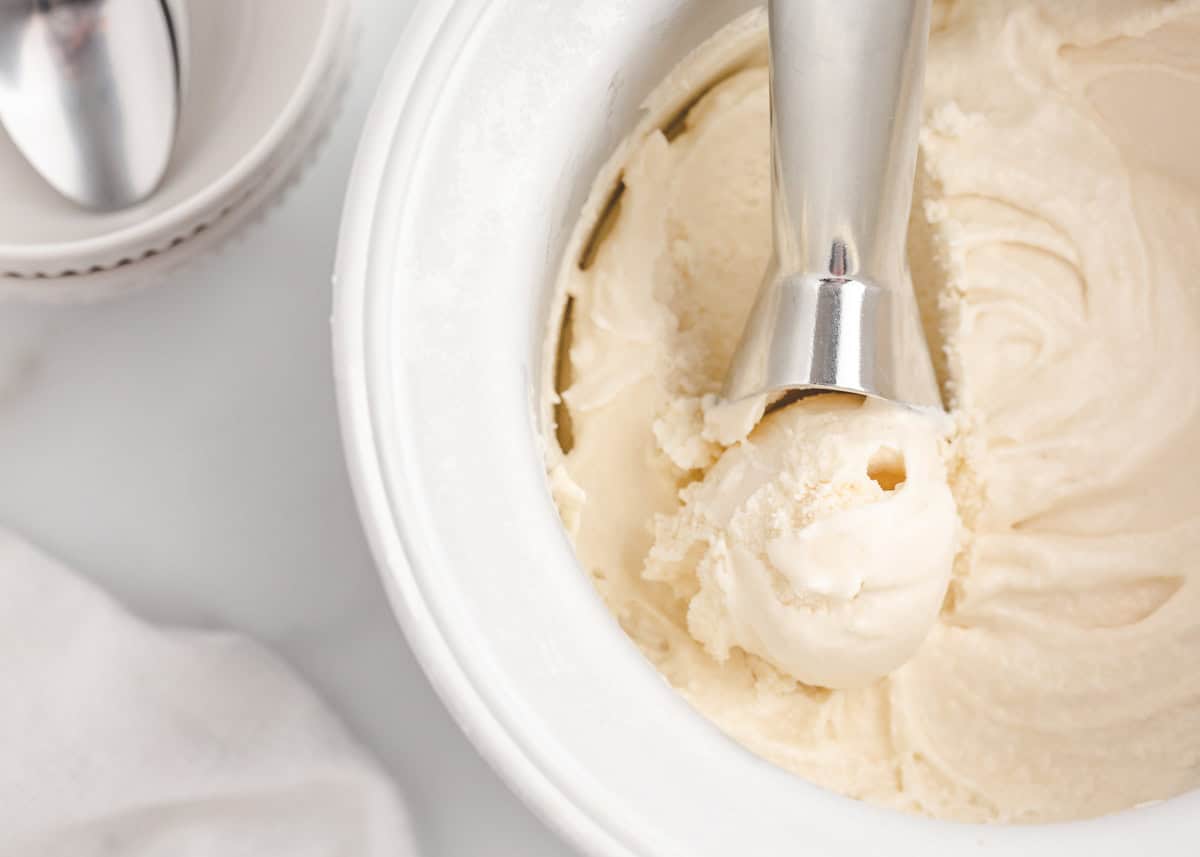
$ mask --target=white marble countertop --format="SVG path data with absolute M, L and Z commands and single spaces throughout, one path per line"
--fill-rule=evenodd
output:
M 377 81 L 413 4 L 412 0 L 361 0 L 358 57 L 345 103 L 329 139 L 281 204 L 214 255 L 186 267 L 161 286 L 106 303 L 68 307 L 0 304 L 0 366 L 20 376 L 0 380 L 0 520 L 91 577 L 143 614 L 160 621 L 242 629 L 274 647 L 311 680 L 394 775 L 409 799 L 421 843 L 427 855 L 564 855 L 570 852 L 509 793 L 452 723 L 415 663 L 390 613 L 359 527 L 344 469 L 334 405 L 329 344 L 330 278 L 342 198 L 358 135 Z

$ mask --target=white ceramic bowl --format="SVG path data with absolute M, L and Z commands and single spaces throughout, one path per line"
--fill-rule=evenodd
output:
M 51 300 L 88 299 L 159 280 L 171 268 L 212 248 L 269 204 L 297 171 L 330 120 L 350 64 L 350 0 L 194 0 L 186 4 L 190 64 L 182 116 L 174 152 L 162 186 L 143 203 L 117 212 L 87 212 L 59 196 L 38 176 L 0 130 L 0 172 L 6 193 L 0 195 L 0 298 L 10 296 Z
M 547 491 L 537 421 L 542 345 L 560 255 L 597 169 L 637 120 L 641 100 L 688 51 L 752 4 L 745 0 L 444 0 L 421 5 L 384 80 L 366 130 L 349 188 L 339 252 L 334 332 L 340 401 L 348 456 L 364 523 L 400 621 L 432 681 L 463 729 L 520 796 L 579 848 L 594 855 L 687 855 L 691 857 L 793 853 L 821 855 L 1041 855 L 1194 854 L 1200 837 L 1200 797 L 1194 795 L 1088 822 L 1032 827 L 974 827 L 909 817 L 831 794 L 756 758 L 722 735 L 675 694 L 625 637 L 576 563 Z

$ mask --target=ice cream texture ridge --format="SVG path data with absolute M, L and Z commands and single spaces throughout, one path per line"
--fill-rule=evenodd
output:
M 721 421 L 718 392 L 770 255 L 769 110 L 765 15 L 760 10 L 736 20 L 691 54 L 648 98 L 644 119 L 598 175 L 564 260 L 548 346 L 544 415 L 550 486 L 581 565 L 628 636 L 692 706 L 751 751 L 828 789 L 887 807 L 953 820 L 1022 823 L 1087 818 L 1178 795 L 1200 781 L 1200 374 L 1200 0 L 979 0 L 934 2 L 908 261 L 948 413 L 943 419 L 841 393 L 808 397 L 765 416 L 750 432 L 732 432 Z

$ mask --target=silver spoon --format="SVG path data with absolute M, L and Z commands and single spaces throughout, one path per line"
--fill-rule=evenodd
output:
M 174 143 L 182 96 L 183 56 L 176 43 L 182 44 L 183 21 L 174 22 L 164 0 L 0 0 L 0 121 L 19 150 L 50 185 L 67 198 L 93 210 L 117 210 L 143 200 L 157 188 L 165 173 Z
M 769 0 L 772 129 L 773 259 L 727 376 L 723 399 L 732 402 L 764 394 L 770 403 L 807 392 L 842 391 L 863 394 L 913 406 L 941 409 L 940 395 L 922 331 L 904 251 L 912 195 L 930 9 L 928 0 Z

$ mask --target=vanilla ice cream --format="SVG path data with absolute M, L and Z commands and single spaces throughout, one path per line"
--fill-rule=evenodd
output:
M 954 558 L 959 523 L 940 450 L 936 423 L 930 417 L 893 405 L 842 395 L 809 397 L 766 417 L 749 438 L 728 448 L 702 479 L 681 490 L 682 507 L 673 515 L 660 517 L 643 576 L 669 583 L 680 598 L 688 600 L 687 629 L 718 662 L 725 663 L 734 645 L 765 660 L 785 674 L 812 685 L 834 688 L 865 686 L 909 660 L 932 626 L 944 598 Z
M 688 58 L 649 99 L 644 120 L 599 175 L 562 268 L 561 299 L 546 354 L 557 370 L 546 398 L 550 484 L 582 566 L 627 634 L 691 704 L 750 750 L 827 788 L 887 806 L 956 820 L 1027 822 L 1087 817 L 1171 797 L 1200 783 L 1200 487 L 1193 467 L 1200 441 L 1200 3 L 1194 0 L 977 0 L 935 4 L 908 260 L 950 416 L 943 426 L 889 405 L 821 395 L 770 414 L 747 438 L 715 419 L 714 402 L 770 253 L 768 106 L 764 14 L 741 18 Z

